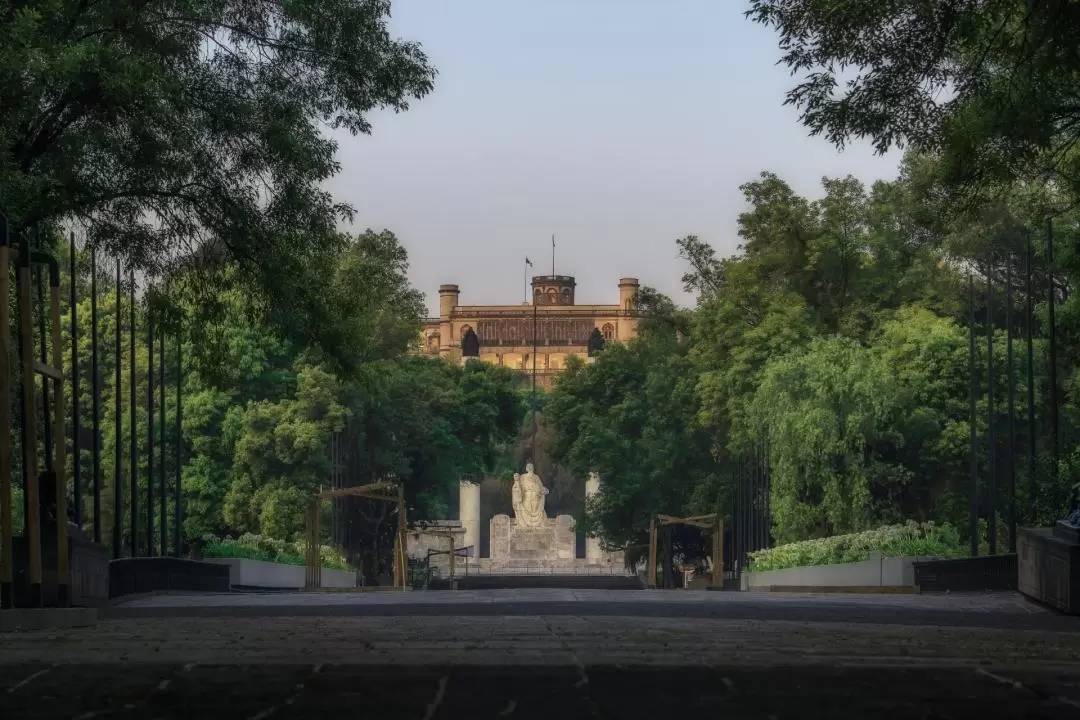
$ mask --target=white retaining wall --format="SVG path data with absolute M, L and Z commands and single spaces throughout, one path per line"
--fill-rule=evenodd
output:
M 205 558 L 206 562 L 228 565 L 230 569 L 230 585 L 237 586 L 267 588 L 302 589 L 305 585 L 305 567 L 240 558 Z M 323 568 L 321 574 L 321 584 L 323 588 L 351 588 L 357 585 L 355 572 Z
M 741 575 L 742 590 L 768 590 L 769 586 L 786 587 L 883 587 L 914 586 L 915 581 L 913 563 L 921 558 L 911 557 L 884 557 L 879 553 L 872 553 L 869 559 L 861 562 L 816 566 L 808 566 L 770 571 L 746 572 Z

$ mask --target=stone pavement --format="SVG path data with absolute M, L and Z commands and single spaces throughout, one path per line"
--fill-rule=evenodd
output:
M 241 593 L 189 595 L 163 595 L 134 598 L 109 609 L 105 614 L 113 618 L 195 617 L 278 617 L 473 616 L 527 615 L 620 616 L 741 620 L 909 624 L 958 627 L 986 627 L 1080 631 L 1080 618 L 1066 618 L 1029 602 L 1017 593 L 910 595 L 871 594 L 862 595 L 641 590 L 637 591 L 520 589 L 512 590 L 401 592 Z
M 577 591 L 489 592 L 470 597 L 463 593 L 402 593 L 144 597 L 122 604 L 115 611 L 157 613 L 157 617 L 118 616 L 87 628 L 7 634 L 0 639 L 0 718 L 185 718 L 203 713 L 256 720 L 327 716 L 417 718 L 596 718 L 667 717 L 690 711 L 706 717 L 809 718 L 1052 718 L 1080 717 L 1080 624 L 1008 595 L 806 597 L 726 593 L 624 592 L 617 598 Z M 749 617 L 748 607 L 767 608 L 768 617 Z M 580 611 L 550 613 L 552 606 Z
M 1028 720 L 1075 718 L 1079 709 L 1063 693 L 1074 689 L 1069 680 L 1048 676 L 1029 680 L 961 670 L 891 669 L 886 673 L 874 669 L 810 667 L 760 669 L 734 666 L 678 668 L 558 667 L 437 667 L 381 668 L 331 665 L 183 666 L 161 664 L 137 666 L 93 665 L 69 673 L 60 668 L 23 668 L 0 693 L 0 713 L 19 720 L 165 718 L 237 718 L 251 720 L 287 720 L 295 718 L 389 718 L 404 720 L 444 720 L 497 718 L 559 720 L 620 720 L 634 718 L 729 718 L 771 720 L 813 720 L 817 718 L 904 720 L 931 718 L 942 720 L 1024 718 Z

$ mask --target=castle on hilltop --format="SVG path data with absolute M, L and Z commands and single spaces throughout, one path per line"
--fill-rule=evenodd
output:
M 571 355 L 590 357 L 608 341 L 627 341 L 636 335 L 638 318 L 635 305 L 639 284 L 637 278 L 621 278 L 618 284 L 618 305 L 575 305 L 575 277 L 563 275 L 533 276 L 531 283 L 532 301 L 514 305 L 461 305 L 459 285 L 447 284 L 439 287 L 440 317 L 425 319 L 422 331 L 422 352 L 460 362 L 473 358 L 531 373 L 533 369 L 534 325 L 536 330 L 535 363 L 538 386 L 550 388 L 554 376 L 563 368 Z

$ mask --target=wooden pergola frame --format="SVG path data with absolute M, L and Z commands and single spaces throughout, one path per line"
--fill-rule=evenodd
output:
M 687 525 L 713 531 L 712 574 L 712 586 L 717 587 L 723 586 L 723 539 L 724 525 L 723 518 L 718 512 L 709 514 L 686 517 L 679 517 L 662 514 L 654 515 L 650 520 L 649 548 L 647 572 L 647 588 L 656 589 L 657 548 L 658 531 L 660 527 L 680 524 Z
M 405 590 L 408 585 L 408 567 L 406 549 L 407 524 L 403 485 L 397 482 L 380 481 L 366 485 L 322 491 L 313 497 L 307 512 L 306 523 L 306 537 L 307 541 L 305 563 L 306 567 L 305 588 L 310 590 L 321 588 L 321 572 L 322 568 L 319 537 L 320 533 L 320 508 L 322 500 L 344 497 L 356 497 L 398 503 L 398 527 L 395 536 L 393 562 L 393 587 Z

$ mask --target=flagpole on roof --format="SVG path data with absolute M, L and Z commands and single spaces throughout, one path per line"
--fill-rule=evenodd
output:
M 552 276 L 555 276 L 556 272 L 555 267 L 555 235 L 553 232 L 552 237 Z

